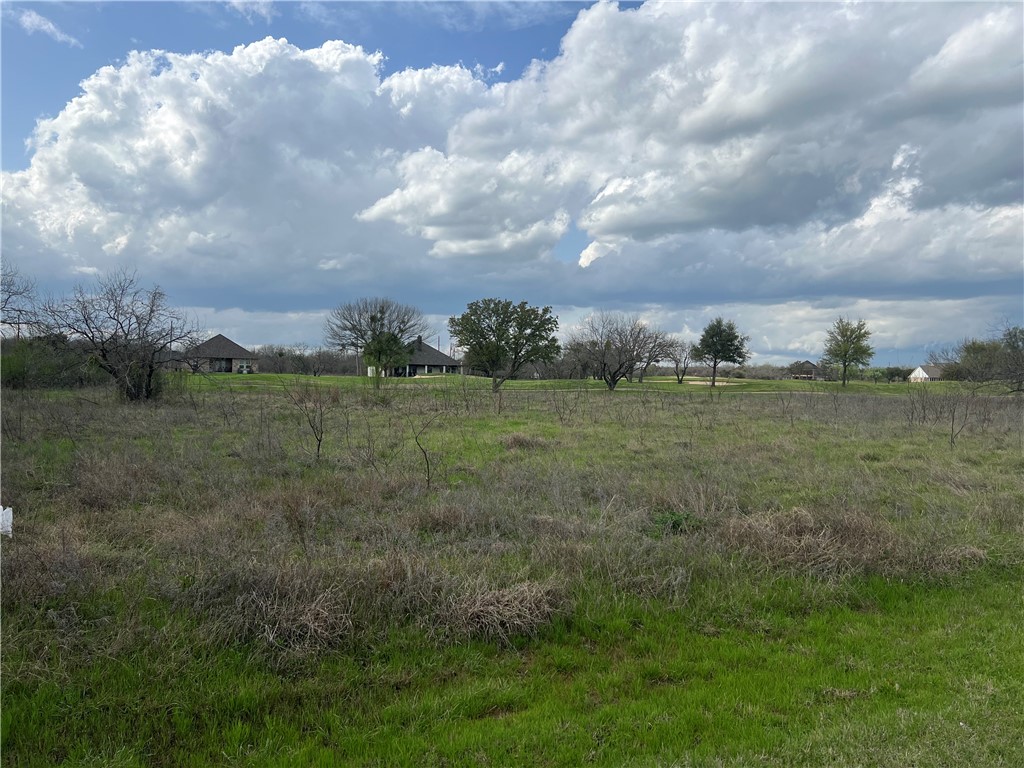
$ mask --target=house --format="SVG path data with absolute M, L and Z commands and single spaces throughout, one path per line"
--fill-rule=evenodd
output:
M 916 383 L 934 381 L 938 381 L 942 380 L 943 369 L 939 366 L 933 365 L 923 365 L 917 367 L 910 375 L 908 381 Z
M 186 354 L 186 359 L 194 372 L 233 373 L 252 373 L 255 369 L 256 354 L 244 348 L 221 334 L 217 335 L 191 349 Z
M 425 374 L 459 373 L 462 367 L 460 362 L 423 341 L 422 336 L 418 336 L 416 340 L 409 345 L 410 355 L 407 364 L 394 368 L 389 375 L 396 377 L 410 377 Z M 375 367 L 369 366 L 366 373 L 371 377 L 375 375 Z
M 801 362 L 792 364 L 789 368 L 792 379 L 811 380 L 819 380 L 823 377 L 821 369 L 811 361 L 805 360 Z

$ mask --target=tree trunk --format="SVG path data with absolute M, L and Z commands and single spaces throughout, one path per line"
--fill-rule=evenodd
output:
M 716 381 L 718 362 L 713 363 L 711 387 L 716 387 Z

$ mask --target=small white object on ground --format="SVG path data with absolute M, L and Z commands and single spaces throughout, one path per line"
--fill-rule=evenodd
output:
M 2 507 L 2 512 L 0 512 L 0 534 L 5 534 L 8 536 L 13 536 L 13 513 L 12 508 L 6 507 Z

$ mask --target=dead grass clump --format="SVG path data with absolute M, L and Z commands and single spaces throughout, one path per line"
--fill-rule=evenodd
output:
M 912 573 L 932 579 L 943 580 L 951 578 L 975 569 L 985 564 L 988 559 L 987 551 L 970 545 L 958 546 L 930 546 L 926 543 L 919 543 L 906 557 Z
M 468 593 L 453 596 L 440 614 L 433 617 L 431 629 L 436 633 L 457 635 L 483 639 L 509 645 L 517 637 L 532 637 L 555 617 L 569 612 L 571 607 L 565 592 L 550 582 L 525 581 L 505 588 L 489 589 L 482 585 L 473 586 Z
M 411 514 L 413 527 L 422 532 L 437 534 L 464 534 L 475 528 L 472 511 L 466 506 L 455 503 L 443 503 L 415 509 Z
M 514 432 L 501 436 L 500 441 L 505 448 L 510 451 L 519 450 L 533 450 L 547 447 L 549 442 L 545 439 L 537 436 L 528 435 L 520 432 Z
M 376 627 L 384 629 L 396 622 L 414 620 L 435 613 L 454 590 L 455 584 L 450 574 L 424 558 L 402 549 L 394 549 L 368 561 L 352 571 L 352 589 L 358 591 L 354 603 L 359 614 L 370 628 Z
M 836 515 L 814 513 L 801 507 L 788 510 L 771 511 L 727 520 L 722 530 L 728 546 L 761 559 L 774 566 L 817 575 L 841 575 L 853 572 L 888 573 L 899 559 L 901 542 L 888 522 L 852 510 Z
M 303 653 L 314 652 L 341 645 L 352 638 L 353 628 L 350 600 L 339 583 L 323 570 L 303 562 L 262 567 L 253 562 L 242 566 L 226 567 L 213 577 L 188 589 L 185 596 L 195 609 L 213 619 L 217 634 L 222 640 L 258 643 L 275 650 Z

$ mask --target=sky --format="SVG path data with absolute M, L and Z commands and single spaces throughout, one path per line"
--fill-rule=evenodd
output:
M 932 350 L 1024 320 L 1024 4 L 1016 3 L 565 3 L 305 2 L 205 3 L 1 3 L 2 259 L 35 279 L 41 293 L 58 295 L 118 268 L 129 268 L 198 318 L 210 334 L 223 333 L 241 344 L 323 344 L 323 320 L 332 307 L 361 297 L 385 296 L 418 306 L 429 317 L 441 348 L 448 350 L 447 320 L 478 298 L 497 297 L 554 307 L 564 334 L 593 310 L 623 311 L 691 340 L 717 315 L 733 320 L 749 338 L 753 364 L 820 358 L 827 329 L 838 316 L 868 321 L 878 365 L 916 366 Z

